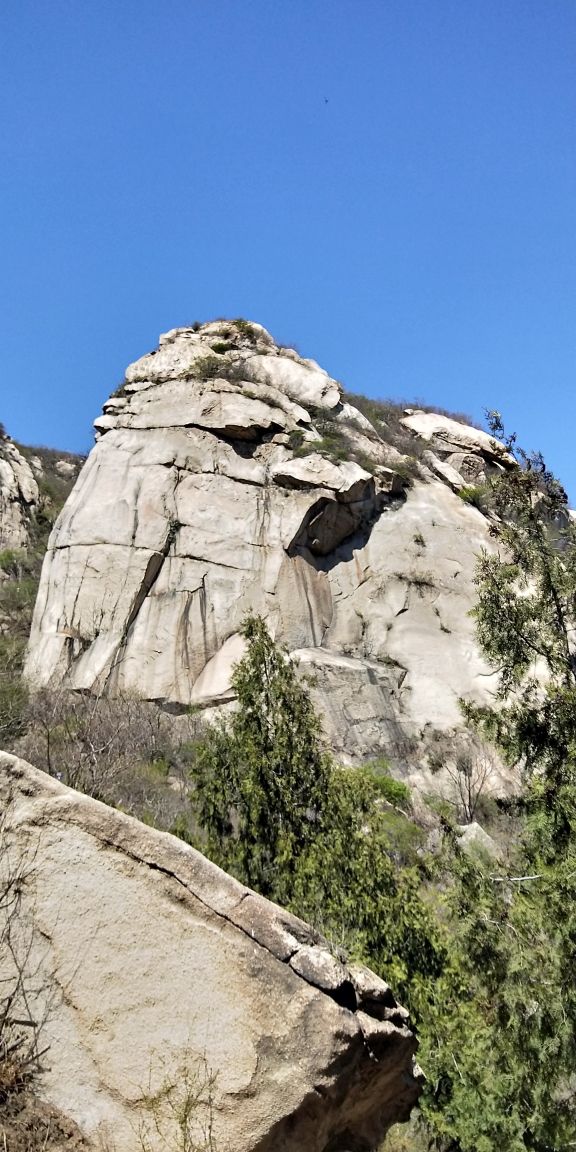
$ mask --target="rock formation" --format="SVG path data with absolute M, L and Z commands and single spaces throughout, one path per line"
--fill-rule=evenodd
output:
M 37 483 L 29 463 L 19 451 L 14 443 L 2 430 L 0 425 L 0 550 L 25 548 L 29 541 L 29 520 L 36 508 L 39 495 Z
M 419 449 L 419 465 L 414 465 L 388 441 L 384 424 L 378 428 L 342 397 L 340 386 L 317 365 L 280 346 L 260 325 L 222 321 L 173 331 L 160 338 L 160 347 L 129 367 L 124 383 L 95 422 L 98 438 L 49 540 L 30 642 L 27 675 L 37 685 L 60 680 L 75 689 L 97 691 L 131 690 L 176 711 L 192 703 L 211 707 L 231 699 L 230 670 L 243 651 L 238 628 L 247 609 L 265 614 L 274 635 L 316 676 L 316 691 L 333 747 L 342 759 L 354 763 L 384 752 L 402 761 L 402 749 L 426 727 L 447 730 L 459 722 L 458 696 L 484 699 L 492 680 L 474 642 L 469 612 L 474 600 L 473 573 L 477 551 L 491 545 L 485 516 L 455 492 L 484 481 L 488 472 L 511 465 L 505 451 L 485 433 L 442 416 L 409 409 L 403 419 L 404 433 Z M 415 478 L 407 485 L 408 464 Z
M 39 1046 L 46 1051 L 40 1096 L 73 1120 L 96 1148 L 130 1152 L 178 1147 L 175 1114 L 188 1115 L 188 1147 L 218 1148 L 218 1152 L 342 1152 L 374 1149 L 392 1123 L 406 1118 L 421 1089 L 422 1076 L 413 1058 L 417 1043 L 387 985 L 366 968 L 346 965 L 309 926 L 241 885 L 186 844 L 68 788 L 15 757 L 0 753 L 0 803 L 3 811 L 2 880 L 19 893 L 18 917 L 12 921 L 11 947 L 0 949 L 2 987 L 18 972 L 27 1010 L 40 1025 Z

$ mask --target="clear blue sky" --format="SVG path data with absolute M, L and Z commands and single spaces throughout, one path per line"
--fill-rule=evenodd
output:
M 91 445 L 91 422 L 131 361 L 156 345 L 159 332 L 200 319 L 242 315 L 262 322 L 278 340 L 295 343 L 354 391 L 415 398 L 481 415 L 483 406 L 497 407 L 527 447 L 541 447 L 576 501 L 576 323 L 576 3 L 572 0 L 22 0 L 0 6 L 0 315 L 1 335 L 0 418 L 17 439 L 85 452 Z

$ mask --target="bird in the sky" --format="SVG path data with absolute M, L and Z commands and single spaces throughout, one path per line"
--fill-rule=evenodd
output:
M 329 99 L 325 97 L 325 101 L 326 103 L 330 102 L 327 100 Z

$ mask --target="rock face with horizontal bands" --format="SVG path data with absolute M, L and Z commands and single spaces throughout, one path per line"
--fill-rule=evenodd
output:
M 247 610 L 263 613 L 273 634 L 315 672 L 317 697 L 334 750 L 344 761 L 357 762 L 384 753 L 402 761 L 402 749 L 427 726 L 443 730 L 459 723 L 458 696 L 484 700 L 493 682 L 475 644 L 469 611 L 474 601 L 473 571 L 478 550 L 491 546 L 485 517 L 453 491 L 484 478 L 487 470 L 510 466 L 505 451 L 485 433 L 431 413 L 412 412 L 403 421 L 415 438 L 428 442 L 418 477 L 408 489 L 403 476 L 407 460 L 350 404 L 341 402 L 339 385 L 314 363 L 280 347 L 260 325 L 218 322 L 167 333 L 156 350 L 129 367 L 123 387 L 104 406 L 104 415 L 95 421 L 98 440 L 51 535 L 34 618 L 27 667 L 28 678 L 39 684 L 61 680 L 76 690 L 133 691 L 176 710 L 194 703 L 211 706 L 231 699 L 230 673 L 243 648 L 237 631 Z M 350 455 L 332 451 L 336 435 Z
M 40 1091 L 43 1098 L 75 1121 L 96 1148 L 155 1152 L 178 1146 L 175 1113 L 194 1097 L 187 1147 L 215 1147 L 220 1152 L 367 1152 L 377 1146 L 392 1123 L 406 1118 L 422 1087 L 422 1075 L 414 1060 L 416 1041 L 388 986 L 366 968 L 345 965 L 309 926 L 241 885 L 184 843 L 66 787 L 15 757 L 0 753 L 0 802 L 4 816 L 1 870 L 24 879 L 21 905 L 12 940 L 14 958 L 24 955 L 32 983 L 27 1010 L 43 1023 L 38 1042 L 49 1051 Z M 13 972 L 6 957 L 0 977 L 9 981 Z M 210 1126 L 212 1143 L 202 1143 Z
M 39 495 L 37 482 L 28 462 L 18 450 L 11 439 L 0 431 L 0 550 L 25 548 L 29 542 L 29 520 L 37 505 Z

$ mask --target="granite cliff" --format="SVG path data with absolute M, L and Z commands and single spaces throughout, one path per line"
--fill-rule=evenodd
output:
M 231 700 L 230 671 L 243 651 L 238 627 L 247 610 L 263 613 L 275 635 L 316 678 L 316 693 L 332 746 L 342 759 L 353 763 L 384 753 L 405 764 L 407 751 L 426 731 L 447 731 L 459 724 L 458 696 L 485 699 L 492 680 L 475 644 L 469 612 L 474 600 L 473 573 L 478 549 L 491 546 L 486 515 L 456 493 L 474 491 L 495 470 L 512 466 L 503 448 L 482 430 L 433 412 L 405 410 L 393 431 L 386 421 L 368 419 L 317 364 L 280 345 L 258 324 L 219 321 L 162 335 L 158 348 L 127 368 L 126 378 L 95 423 L 97 439 L 50 537 L 32 626 L 26 672 L 32 684 L 60 683 L 91 692 L 130 690 L 177 712 L 192 703 L 211 709 Z
M 38 505 L 39 493 L 37 481 L 29 463 L 0 425 L 0 550 L 26 546 L 29 541 L 29 521 Z

